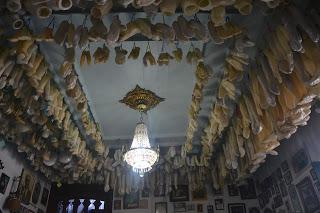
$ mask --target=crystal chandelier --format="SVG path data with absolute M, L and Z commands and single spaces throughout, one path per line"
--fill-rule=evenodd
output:
M 152 168 L 153 165 L 157 162 L 159 155 L 158 150 L 153 150 L 150 145 L 148 136 L 147 127 L 143 122 L 139 122 L 141 123 L 138 123 L 135 129 L 135 133 L 133 139 L 130 149 L 126 152 L 124 156 L 124 160 L 131 166 L 132 166 L 133 171 L 137 173 L 142 177 L 143 177 L 144 173 L 149 172 Z
M 142 113 L 145 113 L 149 110 L 153 108 L 165 99 L 159 97 L 152 92 L 148 90 L 142 88 L 137 85 L 135 89 L 129 92 L 120 102 L 125 104 L 131 108 L 140 112 L 141 116 L 140 122 L 136 126 L 135 131 L 132 143 L 130 148 L 124 155 L 124 160 L 132 167 L 133 171 L 137 173 L 142 177 L 144 176 L 144 173 L 149 172 L 154 164 L 158 161 L 159 155 L 159 148 L 155 149 L 157 150 L 151 148 L 149 140 L 147 127 L 143 121 Z

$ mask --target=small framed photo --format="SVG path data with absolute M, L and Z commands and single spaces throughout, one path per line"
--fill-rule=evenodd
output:
M 284 173 L 289 170 L 289 165 L 287 161 L 283 161 L 281 164 L 281 169 L 283 173 Z
M 290 171 L 288 171 L 284 174 L 284 178 L 285 182 L 288 186 L 291 185 L 291 184 L 293 180 L 293 179 L 292 175 Z
M 215 199 L 215 206 L 216 210 L 224 210 L 224 200 L 222 199 Z
M 114 200 L 113 205 L 113 209 L 116 210 L 121 210 L 122 206 L 121 208 L 121 200 Z
M 197 204 L 197 211 L 198 213 L 202 213 L 203 211 L 203 204 Z
M 155 213 L 167 213 L 167 203 L 165 202 L 156 202 L 155 205 Z
M 195 211 L 195 204 L 187 204 L 187 211 Z
M 189 190 L 188 185 L 178 185 L 177 189 L 174 189 L 170 194 L 170 202 L 182 202 L 189 201 Z
M 315 182 L 314 184 L 316 189 L 317 189 L 318 192 L 320 192 L 320 183 L 319 182 Z
M 229 186 L 228 184 L 228 190 L 229 196 L 239 196 L 239 191 L 238 187 L 234 184 L 230 184 Z
M 207 208 L 207 212 L 210 213 L 214 213 L 214 209 L 213 205 L 208 205 Z
M 246 208 L 244 203 L 231 203 L 229 204 L 228 205 L 228 212 L 231 213 L 246 213 Z
M 0 192 L 1 194 L 5 194 L 10 178 L 9 176 L 4 173 L 2 173 L 0 179 Z
M 313 167 L 310 171 L 310 175 L 311 175 L 313 181 L 317 181 L 318 177 L 317 179 L 317 176 L 316 172 Z
M 186 203 L 182 202 L 176 202 L 178 203 L 174 203 L 174 212 L 186 212 Z
M 143 199 L 139 201 L 139 208 L 142 209 L 148 209 L 148 199 Z

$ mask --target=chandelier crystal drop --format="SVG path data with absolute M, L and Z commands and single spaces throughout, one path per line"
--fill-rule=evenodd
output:
M 131 166 L 132 166 L 133 171 L 137 173 L 142 177 L 144 176 L 144 173 L 149 172 L 152 168 L 152 167 L 158 160 L 159 154 L 157 149 L 157 151 L 152 149 L 149 142 L 147 126 L 141 121 L 141 122 L 136 125 L 134 137 L 130 149 L 126 152 L 124 156 L 124 160 Z

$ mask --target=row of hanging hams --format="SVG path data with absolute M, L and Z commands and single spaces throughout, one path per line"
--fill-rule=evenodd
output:
M 7 121 L 19 127 L 24 126 L 24 128 L 11 129 L 5 128 L 3 134 L 6 136 L 10 135 L 11 140 L 18 145 L 18 150 L 26 153 L 35 169 L 40 170 L 50 179 L 56 181 L 65 175 L 69 169 L 78 167 L 83 175 L 94 170 L 99 157 L 93 158 L 92 151 L 89 150 L 85 142 L 80 135 L 61 93 L 52 78 L 49 66 L 40 52 L 34 40 L 21 40 L 9 47 L 3 48 L 0 55 L 1 79 L 1 88 L 3 108 L 2 112 Z M 94 149 L 98 156 L 103 156 L 107 149 L 101 141 L 97 141 Z M 66 147 L 68 151 L 62 148 Z
M 287 139 L 297 131 L 298 127 L 306 125 L 309 119 L 314 98 L 320 96 L 320 65 L 319 61 L 320 53 L 319 41 L 320 35 L 319 11 L 314 10 L 303 15 L 296 6 L 290 5 L 283 12 L 278 24 L 267 36 L 265 45 L 256 57 L 255 61 L 251 62 L 251 68 L 246 68 L 248 75 L 242 82 L 245 86 L 238 100 L 234 115 L 231 119 L 217 117 L 211 120 L 210 126 L 205 130 L 206 134 L 202 142 L 211 145 L 220 142 L 220 151 L 211 147 L 211 152 L 204 152 L 210 156 L 214 153 L 216 161 L 214 168 L 218 173 L 213 176 L 217 188 L 221 187 L 232 171 L 237 171 L 236 180 L 256 171 L 265 160 L 268 154 L 277 155 L 275 148 L 280 145 L 281 139 Z M 219 125 L 224 121 L 229 123 L 225 129 L 224 143 L 219 138 Z M 227 92 L 227 97 L 232 99 L 233 95 Z M 217 102 L 212 112 L 214 113 L 216 106 L 222 105 Z M 227 78 L 229 71 L 224 74 Z
M 92 137 L 96 141 L 100 141 L 99 144 L 101 144 L 102 139 L 100 130 L 95 122 L 91 119 L 90 114 L 88 110 L 88 102 L 85 94 L 79 81 L 76 73 L 74 69 L 74 49 L 70 48 L 66 48 L 65 55 L 65 59 L 61 66 L 59 71 L 59 75 L 64 79 L 66 87 L 66 92 L 69 97 L 73 99 L 76 104 L 77 109 L 81 115 L 81 119 L 85 129 L 86 133 Z M 19 51 L 18 63 L 25 63 L 24 59 L 25 60 L 29 60 L 30 66 L 33 66 L 32 73 L 38 71 L 41 78 L 44 71 L 48 66 L 45 61 L 44 55 L 38 53 L 36 41 L 37 41 L 32 34 L 28 29 L 24 28 L 20 33 L 15 34 L 16 36 L 11 37 L 10 36 L 8 40 L 20 47 Z M 47 82 L 44 82 L 44 87 L 49 80 L 47 78 Z
M 226 9 L 225 7 L 231 6 L 238 10 L 240 14 L 247 15 L 251 13 L 253 6 L 252 0 L 121 0 L 117 1 L 113 0 L 95 0 L 93 5 L 91 0 L 23 0 L 7 0 L 6 5 L 7 9 L 12 13 L 17 13 L 24 10 L 41 19 L 45 19 L 51 16 L 53 11 L 67 11 L 74 7 L 85 9 L 90 9 L 90 15 L 96 19 L 100 19 L 111 12 L 113 7 L 126 7 L 131 6 L 138 9 L 142 8 L 148 14 L 155 14 L 159 11 L 166 16 L 173 16 L 176 12 L 177 8 L 180 8 L 185 16 L 192 16 L 196 14 L 200 11 L 211 11 L 211 16 L 217 16 L 216 14 Z M 283 2 L 282 0 L 261 0 L 267 7 L 272 8 L 279 6 L 279 4 Z
M 221 44 L 225 40 L 241 34 L 242 30 L 240 27 L 230 21 L 226 22 L 220 26 L 215 25 L 211 20 L 206 27 L 197 17 L 189 20 L 180 15 L 171 25 L 164 23 L 157 23 L 153 24 L 148 18 L 138 18 L 124 25 L 121 22 L 118 15 L 117 15 L 112 18 L 112 22 L 109 31 L 103 20 L 91 18 L 92 27 L 88 28 L 87 25 L 87 18 L 84 18 L 83 24 L 76 26 L 69 20 L 63 20 L 55 30 L 52 23 L 49 23 L 49 25 L 43 29 L 41 33 L 37 35 L 32 35 L 26 27 L 16 30 L 16 32 L 10 39 L 13 41 L 19 40 L 22 36 L 31 37 L 38 41 L 53 42 L 53 41 L 60 45 L 64 45 L 68 48 L 78 47 L 81 49 L 85 49 L 90 42 L 95 42 L 100 41 L 105 42 L 109 46 L 115 46 L 120 43 L 125 41 L 138 34 L 140 34 L 151 40 L 157 41 L 161 40 L 167 42 L 172 43 L 176 41 L 185 42 L 195 39 L 200 41 L 207 42 L 211 37 L 215 43 Z

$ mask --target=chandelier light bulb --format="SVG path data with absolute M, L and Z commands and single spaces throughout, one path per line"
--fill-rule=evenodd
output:
M 149 140 L 147 127 L 143 122 L 139 122 L 141 123 L 138 123 L 135 129 L 135 133 L 133 139 L 130 149 L 126 152 L 124 156 L 124 160 L 131 166 L 132 166 L 133 171 L 137 173 L 142 177 L 144 176 L 144 173 L 149 172 L 152 168 L 153 165 L 157 162 L 159 155 L 159 153 L 151 148 Z

